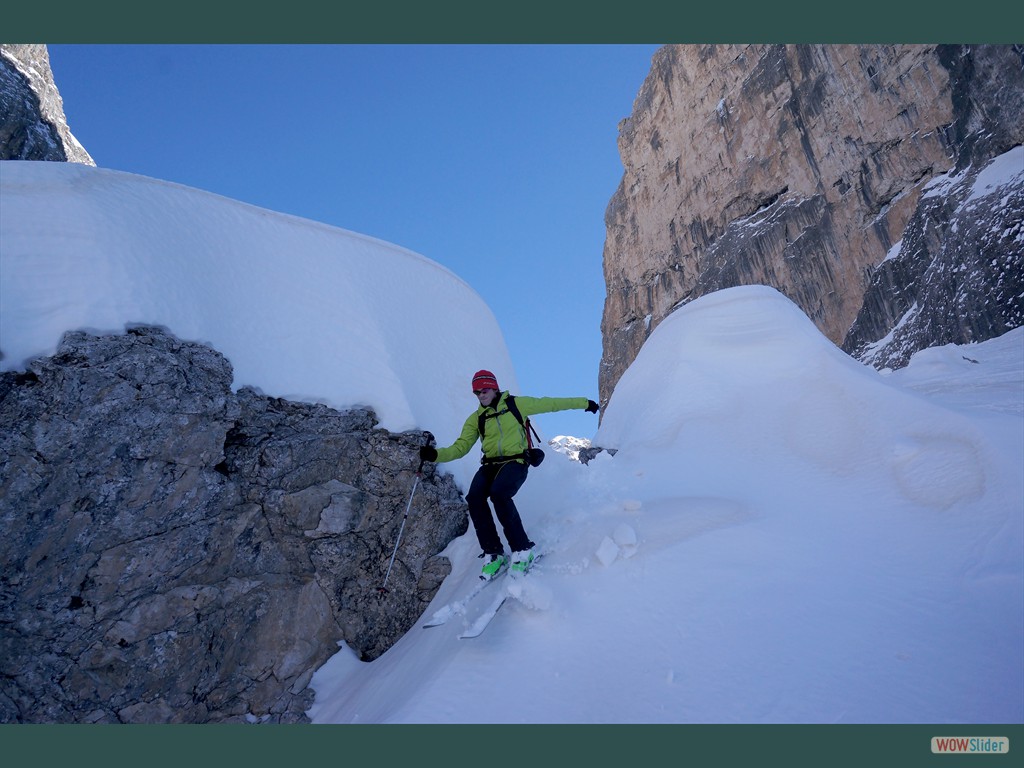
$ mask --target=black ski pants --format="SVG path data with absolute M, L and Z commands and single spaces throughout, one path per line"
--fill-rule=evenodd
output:
M 500 554 L 504 552 L 488 502 L 488 497 L 494 508 L 494 513 L 502 527 L 511 551 L 521 551 L 534 546 L 526 534 L 513 498 L 527 478 L 528 466 L 524 463 L 511 461 L 499 464 L 485 464 L 480 467 L 473 479 L 466 497 L 470 514 L 481 548 L 485 554 Z

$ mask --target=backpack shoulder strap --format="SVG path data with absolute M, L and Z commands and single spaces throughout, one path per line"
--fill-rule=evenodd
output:
M 525 426 L 523 417 L 515 401 L 515 396 L 508 394 L 505 401 L 508 409 L 513 415 L 521 426 Z
M 529 419 L 529 418 L 524 419 L 516 404 L 514 396 L 510 394 L 506 398 L 506 403 L 508 410 L 512 413 L 524 430 L 529 447 L 533 449 L 533 441 L 531 437 L 531 431 L 539 442 L 540 438 Z
M 513 395 L 507 394 L 505 400 L 505 406 L 508 412 L 512 413 L 520 425 L 526 428 L 528 421 L 524 423 L 522 415 L 517 406 Z M 486 412 L 481 412 L 478 418 L 478 430 L 482 438 L 485 432 L 485 425 L 488 418 L 495 418 L 505 411 L 497 411 L 488 415 Z

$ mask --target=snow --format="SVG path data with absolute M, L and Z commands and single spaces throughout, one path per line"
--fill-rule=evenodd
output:
M 993 190 L 1012 185 L 1016 186 L 1024 181 L 1024 146 L 1017 146 L 995 158 L 979 173 L 972 187 L 968 202 L 987 197 Z
M 889 249 L 883 261 L 884 262 L 897 259 L 901 256 L 903 241 L 899 240 Z
M 1024 715 L 1022 583 L 1022 330 L 964 351 L 979 363 L 927 360 L 886 378 L 853 360 L 829 343 L 794 305 L 770 288 L 747 286 L 703 297 L 676 311 L 657 328 L 617 386 L 594 444 L 618 449 L 583 465 L 544 464 L 519 495 L 529 531 L 547 553 L 523 586 L 523 599 L 506 606 L 483 636 L 470 642 L 456 637 L 473 617 L 427 630 L 415 628 L 383 657 L 367 665 L 345 648 L 313 678 L 318 698 L 310 714 L 319 723 L 843 723 L 1020 722 Z M 448 548 L 455 567 L 425 617 L 471 587 L 477 565 L 475 545 L 468 536 Z M 494 691 L 529 689 L 529 703 Z
M 445 549 L 454 569 L 417 625 L 381 658 L 367 664 L 345 645 L 311 679 L 317 698 L 308 715 L 319 723 L 1022 723 L 1024 717 L 1024 329 L 980 344 L 924 350 L 903 370 L 881 374 L 841 353 L 790 301 L 769 287 L 751 286 L 713 293 L 680 307 L 657 327 L 620 381 L 591 442 L 607 449 L 585 465 L 552 456 L 534 471 L 517 498 L 528 531 L 545 553 L 481 637 L 457 639 L 474 618 L 473 608 L 438 628 L 419 626 L 477 583 L 478 549 L 472 531 Z M 475 405 L 465 380 L 480 365 L 478 345 L 489 344 L 502 385 L 515 380 L 496 319 L 472 289 L 440 265 L 387 243 L 150 179 L 75 165 L 0 163 L 0 344 L 5 369 L 19 369 L 27 358 L 52 352 L 63 330 L 81 327 L 120 331 L 127 322 L 164 324 L 180 337 L 211 342 L 235 364 L 236 384 L 336 405 L 370 403 L 390 429 L 429 428 L 447 445 Z M 464 488 L 475 466 L 473 456 L 436 469 L 453 472 Z
M 912 305 L 897 322 L 884 337 L 867 345 L 862 355 L 865 362 L 871 363 L 880 351 L 885 350 L 892 342 L 903 328 L 913 321 L 920 312 L 921 309 L 916 300 Z
M 963 205 L 968 205 L 991 194 L 993 190 L 1012 185 L 1019 185 L 1024 174 L 1024 146 L 1016 146 L 989 161 L 979 172 Z M 969 168 L 958 173 L 954 171 L 938 176 L 927 183 L 924 188 L 923 198 L 940 197 L 948 192 L 968 176 Z
M 590 440 L 573 436 L 558 435 L 547 442 L 555 451 L 564 455 L 573 460 L 578 460 L 580 451 L 590 447 Z
M 382 427 L 395 431 L 430 428 L 439 439 L 454 438 L 465 417 L 467 382 L 485 363 L 505 388 L 517 389 L 515 374 L 496 318 L 476 292 L 446 268 L 406 249 L 355 233 L 260 208 L 176 184 L 78 164 L 5 161 L 0 165 L 2 190 L 0 312 L 0 368 L 22 370 L 28 357 L 52 354 L 65 330 L 83 328 L 101 332 L 121 332 L 127 323 L 165 326 L 181 338 L 209 343 L 233 363 L 236 386 L 253 386 L 268 395 L 341 407 L 373 405 Z

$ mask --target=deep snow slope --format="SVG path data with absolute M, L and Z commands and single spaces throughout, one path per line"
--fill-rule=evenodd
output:
M 584 466 L 553 457 L 536 470 L 517 498 L 527 529 L 547 554 L 482 637 L 458 640 L 473 611 L 433 630 L 416 627 L 383 657 L 365 665 L 344 648 L 312 680 L 318 695 L 310 716 L 317 722 L 482 723 L 983 723 L 1024 721 L 1024 513 L 1021 331 L 959 352 L 980 362 L 948 360 L 944 374 L 924 357 L 922 377 L 914 364 L 900 376 L 884 376 L 841 353 L 792 303 L 770 288 L 744 286 L 703 297 L 673 314 L 657 328 L 617 386 L 594 444 L 617 449 Z M 477 550 L 472 531 L 447 548 L 455 567 L 424 617 L 463 595 L 477 577 Z M 949 382 L 930 393 L 928 378 Z

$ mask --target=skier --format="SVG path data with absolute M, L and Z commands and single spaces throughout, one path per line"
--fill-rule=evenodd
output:
M 528 477 L 527 451 L 528 439 L 524 419 L 533 414 L 579 409 L 597 414 L 599 404 L 585 398 L 513 397 L 500 390 L 494 374 L 486 370 L 480 370 L 472 378 L 472 390 L 480 405 L 466 420 L 460 435 L 451 446 L 436 449 L 429 446 L 420 448 L 421 460 L 439 463 L 453 461 L 466 455 L 479 437 L 482 444 L 481 466 L 473 478 L 466 499 L 484 559 L 481 578 L 490 580 L 500 573 L 509 563 L 497 531 L 487 499 L 493 503 L 494 513 L 501 524 L 511 552 L 512 574 L 526 573 L 534 559 L 534 544 L 527 535 L 513 498 Z M 510 402 L 523 418 L 518 418 L 509 407 Z

